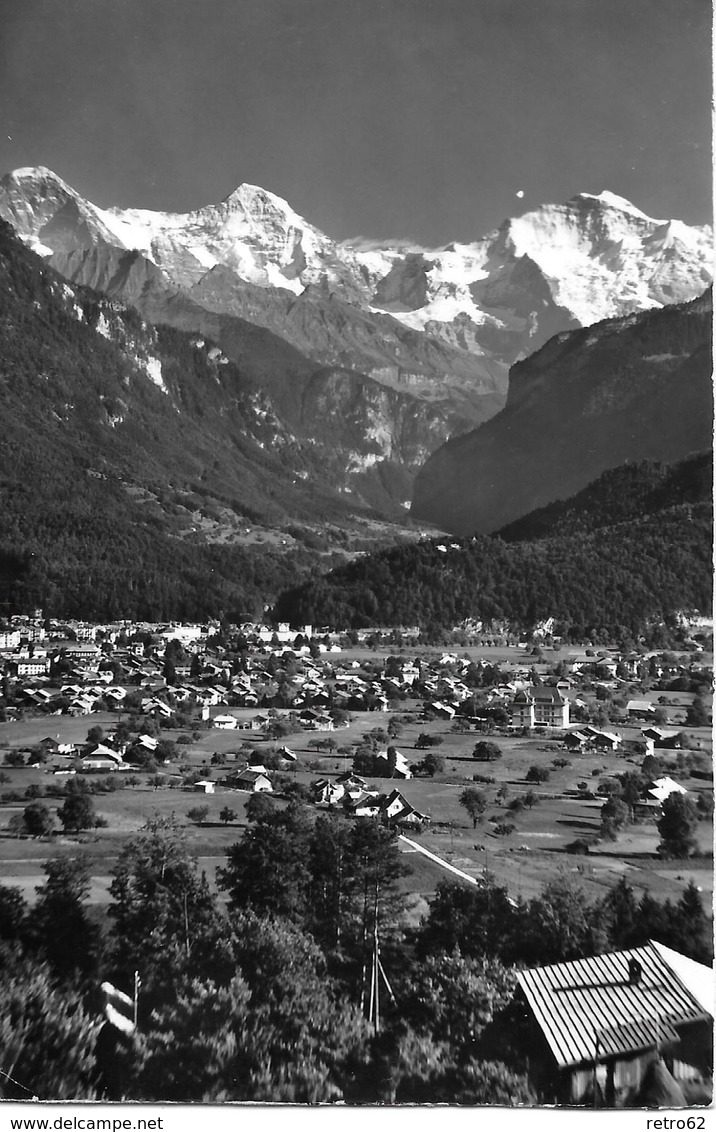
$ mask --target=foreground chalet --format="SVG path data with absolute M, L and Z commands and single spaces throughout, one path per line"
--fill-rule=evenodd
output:
M 518 981 L 537 1031 L 530 1059 L 533 1074 L 558 1103 L 586 1103 L 609 1107 L 629 1107 L 650 1103 L 643 1090 L 656 1069 L 672 1083 L 675 1096 L 687 1085 L 707 1088 L 712 1065 L 714 980 L 712 969 L 652 940 L 641 947 L 519 972 Z

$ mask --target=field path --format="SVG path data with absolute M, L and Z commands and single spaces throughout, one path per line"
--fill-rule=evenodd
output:
M 461 870 L 451 864 L 415 842 L 402 835 L 398 835 L 399 840 L 410 846 L 411 850 L 421 853 L 443 868 L 476 886 L 480 886 L 480 882 L 476 878 Z

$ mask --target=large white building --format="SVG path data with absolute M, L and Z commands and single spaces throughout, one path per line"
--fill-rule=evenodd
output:
M 513 727 L 524 728 L 546 727 L 558 729 L 566 729 L 570 726 L 569 701 L 555 686 L 531 686 L 517 692 L 513 698 L 511 710 Z

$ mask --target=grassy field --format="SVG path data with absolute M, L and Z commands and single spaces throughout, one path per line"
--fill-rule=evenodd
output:
M 503 757 L 492 763 L 476 762 L 471 755 L 480 734 L 452 732 L 449 722 L 420 720 L 418 702 L 406 702 L 395 712 L 358 713 L 349 727 L 331 733 L 336 744 L 350 748 L 372 729 L 385 729 L 391 716 L 412 716 L 394 743 L 410 762 L 419 762 L 426 752 L 415 747 L 419 734 L 426 733 L 442 740 L 433 750 L 445 759 L 445 772 L 438 779 L 416 778 L 403 783 L 376 779 L 372 784 L 386 791 L 397 785 L 411 804 L 432 819 L 419 843 L 471 876 L 479 877 L 486 868 L 516 896 L 533 897 L 561 870 L 579 877 L 590 897 L 601 895 L 624 874 L 636 890 L 648 889 L 654 897 L 678 899 L 691 878 L 702 888 L 705 905 L 710 906 L 713 880 L 711 859 L 700 856 L 687 862 L 664 863 L 654 855 L 660 837 L 653 820 L 627 828 L 615 843 L 603 843 L 587 859 L 566 853 L 564 848 L 577 838 L 598 836 L 602 799 L 576 796 L 579 781 L 596 790 L 601 779 L 639 766 L 639 761 L 612 754 L 567 754 L 560 743 L 540 737 L 496 736 Z M 17 884 L 30 896 L 43 877 L 42 862 L 52 855 L 81 852 L 90 860 L 94 881 L 90 899 L 98 905 L 106 903 L 109 872 L 124 844 L 155 813 L 174 814 L 186 828 L 190 846 L 211 878 L 244 828 L 247 793 L 218 786 L 214 795 L 205 795 L 166 786 L 152 790 L 141 773 L 142 785 L 95 796 L 95 808 L 108 827 L 77 838 L 56 834 L 50 841 L 14 838 L 7 833 L 8 822 L 26 803 L 0 803 L 0 875 L 4 883 Z M 62 716 L 0 724 L 0 751 L 31 746 L 48 735 L 66 742 L 83 742 L 90 726 L 112 727 L 116 717 L 97 714 L 76 719 Z M 180 746 L 179 760 L 218 780 L 228 767 L 211 766 L 212 755 L 237 753 L 247 743 L 259 753 L 269 744 L 255 732 L 206 729 L 190 746 Z M 351 768 L 350 755 L 318 753 L 308 747 L 311 739 L 327 737 L 300 731 L 280 739 L 300 756 L 296 779 L 304 783 Z M 440 867 L 402 845 L 413 872 L 403 885 L 413 896 L 416 916 L 445 872 Z M 42 768 L 2 768 L 10 780 L 1 789 L 22 794 L 32 784 L 51 789 L 58 781 Z M 476 785 L 489 799 L 484 819 L 475 830 L 458 798 L 466 785 Z M 508 789 L 506 803 L 532 789 L 539 795 L 538 804 L 515 815 L 499 802 L 496 791 L 503 785 Z M 685 777 L 670 754 L 668 772 L 690 790 L 712 790 L 711 782 Z M 549 781 L 535 787 L 524 779 L 533 763 L 550 769 Z M 699 851 L 708 855 L 712 848 L 712 823 L 703 821 L 698 828 Z M 493 815 L 516 826 L 510 837 L 497 837 L 489 820 Z M 187 818 L 188 811 L 199 804 L 209 807 L 207 823 L 200 828 Z M 688 731 L 706 755 L 712 751 L 709 729 Z M 218 812 L 226 805 L 237 811 L 238 820 L 224 827 Z M 641 726 L 617 727 L 624 738 L 638 738 Z M 473 783 L 475 773 L 494 778 L 494 783 Z M 497 661 L 500 649 L 478 650 Z M 231 712 L 242 718 L 256 714 L 255 709 Z M 568 767 L 555 768 L 553 759 L 569 759 Z M 46 798 L 51 810 L 61 804 L 61 799 Z M 177 740 L 179 732 L 165 731 L 162 737 Z

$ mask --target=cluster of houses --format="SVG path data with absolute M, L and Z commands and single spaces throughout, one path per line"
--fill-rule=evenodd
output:
M 639 654 L 617 654 L 582 659 L 563 665 L 564 675 L 548 688 L 534 684 L 531 651 L 524 645 L 520 659 L 505 664 L 496 679 L 482 674 L 498 671 L 488 660 L 473 661 L 449 652 L 426 659 L 400 655 L 368 664 L 352 661 L 338 642 L 346 637 L 307 625 L 296 631 L 284 623 L 275 628 L 248 623 L 233 627 L 227 639 L 217 625 L 55 623 L 38 618 L 19 618 L 0 627 L 0 664 L 5 712 L 23 708 L 87 715 L 99 704 L 104 709 L 124 709 L 127 695 L 132 695 L 131 710 L 167 717 L 186 703 L 217 727 L 238 728 L 237 718 L 219 708 L 286 708 L 307 713 L 305 722 L 316 730 L 331 730 L 329 709 L 386 710 L 396 700 L 419 697 L 437 717 L 449 720 L 464 713 L 478 686 L 487 693 L 487 704 L 504 706 L 515 728 L 567 730 L 570 726 L 570 702 L 579 704 L 573 693 L 587 680 L 597 687 L 615 691 L 629 679 L 703 676 L 708 681 L 713 673 L 695 653 L 689 666 Z M 656 709 L 648 699 L 632 699 L 625 708 L 628 718 L 653 723 Z
M 385 793 L 369 787 L 365 779 L 351 771 L 340 775 L 334 779 L 321 778 L 312 785 L 313 802 L 319 807 L 331 810 L 340 809 L 351 816 L 377 818 L 390 825 L 413 830 L 421 829 L 429 820 L 428 816 L 415 809 L 397 788 Z

